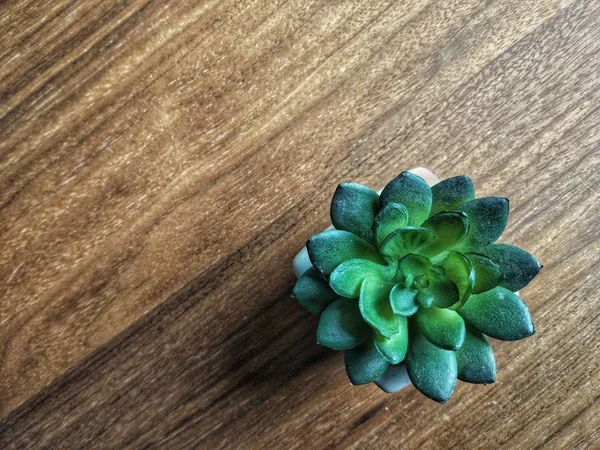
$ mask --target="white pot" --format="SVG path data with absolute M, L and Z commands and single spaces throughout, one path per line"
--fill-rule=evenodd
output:
M 396 392 L 411 384 L 404 364 L 399 364 L 388 368 L 385 373 L 375 380 L 376 385 L 385 392 L 392 393 Z M 307 270 L 312 266 L 305 246 L 295 257 L 293 263 L 293 267 L 296 277 L 299 278 Z M 422 177 L 431 187 L 441 180 L 432 172 L 425 168 L 419 167 L 408 171 Z M 328 229 L 334 228 L 331 225 Z

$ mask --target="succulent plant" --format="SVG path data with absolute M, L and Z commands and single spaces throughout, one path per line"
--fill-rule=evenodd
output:
M 313 266 L 301 276 L 291 294 L 303 308 L 320 316 L 317 332 L 317 343 L 332 349 L 345 351 L 346 371 L 352 384 L 365 384 L 375 380 L 391 365 L 405 364 L 410 378 L 415 387 L 429 398 L 445 404 L 453 392 L 457 379 L 472 383 L 493 383 L 496 376 L 495 358 L 487 337 L 511 341 L 528 337 L 535 332 L 527 305 L 514 293 L 529 283 L 542 268 L 534 257 L 518 247 L 495 243 L 505 229 L 509 211 L 509 200 L 499 197 L 475 198 L 473 184 L 468 176 L 458 176 L 444 180 L 430 188 L 423 179 L 405 171 L 388 183 L 380 194 L 360 184 L 344 183 L 337 187 L 331 203 L 331 217 L 334 228 L 309 238 L 306 248 Z

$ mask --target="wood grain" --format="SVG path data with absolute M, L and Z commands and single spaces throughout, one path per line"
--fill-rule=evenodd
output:
M 0 448 L 559 448 L 600 448 L 600 281 L 598 275 L 600 252 L 600 3 L 588 0 L 424 1 L 197 1 L 175 2 L 132 1 L 40 2 L 26 0 L 0 3 L 0 279 Z M 487 387 L 459 383 L 450 403 L 440 407 L 411 388 L 390 396 L 373 387 L 349 387 L 340 355 L 315 345 L 316 320 L 288 298 L 294 279 L 290 262 L 307 237 L 328 225 L 328 202 L 338 181 L 357 181 L 378 188 L 400 171 L 421 164 L 445 177 L 468 172 L 481 195 L 503 195 L 511 198 L 511 216 L 504 240 L 529 249 L 545 266 L 540 276 L 522 292 L 539 330 L 533 338 L 515 343 L 494 343 L 499 370 L 497 383 Z

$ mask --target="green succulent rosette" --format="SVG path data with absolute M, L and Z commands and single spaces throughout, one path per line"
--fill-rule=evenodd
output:
M 320 316 L 317 332 L 317 343 L 332 349 L 344 351 L 347 375 L 353 384 L 364 384 L 376 380 L 390 365 L 405 364 L 413 385 L 429 398 L 445 404 L 453 392 L 457 379 L 472 383 L 493 383 L 496 376 L 495 358 L 487 336 L 502 340 L 518 340 L 532 335 L 535 330 L 527 307 L 515 292 L 527 285 L 542 268 L 536 259 L 524 250 L 507 244 L 494 244 L 505 229 L 509 212 L 509 200 L 499 197 L 476 198 L 470 177 L 458 176 L 444 180 L 430 188 L 423 179 L 409 172 L 403 172 L 386 186 L 380 194 L 360 184 L 344 183 L 338 186 L 331 203 L 331 219 L 335 228 L 315 235 L 307 241 L 307 250 L 313 266 L 302 275 L 295 286 L 292 295 L 305 309 Z

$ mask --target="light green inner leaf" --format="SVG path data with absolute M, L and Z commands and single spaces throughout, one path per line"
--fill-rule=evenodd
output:
M 374 221 L 374 232 L 376 244 L 380 246 L 387 236 L 397 229 L 404 227 L 408 224 L 408 211 L 404 205 L 397 203 L 388 203 L 377 215 Z
M 475 279 L 473 289 L 473 293 L 477 294 L 484 292 L 493 288 L 500 284 L 503 274 L 499 266 L 492 260 L 484 255 L 477 253 L 467 253 L 465 256 L 467 257 L 473 266 L 475 274 Z
M 465 213 L 459 212 L 441 212 L 429 218 L 422 226 L 423 227 L 431 230 L 434 234 L 434 239 L 419 250 L 423 254 L 432 257 L 450 249 L 459 243 L 467 234 L 469 227 L 469 220 Z
M 382 356 L 391 364 L 398 364 L 404 360 L 408 346 L 408 325 L 406 317 L 402 317 L 399 322 L 400 326 L 399 331 L 388 339 L 375 331 L 374 334 L 374 340 L 375 346 Z
M 406 278 L 410 278 L 411 282 L 416 276 L 427 274 L 432 265 L 430 261 L 427 257 L 411 253 L 401 259 L 399 263 L 399 270 Z
M 412 289 L 403 287 L 401 284 L 396 284 L 392 289 L 390 293 L 390 303 L 394 314 L 408 317 L 413 315 L 418 309 L 418 305 L 416 301 L 416 291 Z
M 351 259 L 341 264 L 331 273 L 329 281 L 332 288 L 335 292 L 341 296 L 349 298 L 358 298 L 360 294 L 360 289 L 365 278 L 370 277 L 377 280 L 390 282 L 396 271 L 395 267 L 391 266 L 384 266 L 367 260 L 359 259 Z
M 439 347 L 448 350 L 456 350 L 460 348 L 463 343 L 466 333 L 464 320 L 457 312 L 449 309 L 445 309 L 434 307 L 426 309 L 420 309 L 416 316 L 416 320 L 420 330 L 423 334 L 430 342 Z
M 442 263 L 442 265 L 446 271 L 446 276 L 455 283 L 459 292 L 460 301 L 454 305 L 455 308 L 464 303 L 471 293 L 475 278 L 475 274 L 472 266 L 469 260 L 459 252 L 451 251 Z
M 460 297 L 459 290 L 454 282 L 450 278 L 443 276 L 434 280 L 430 278 L 430 283 L 428 287 L 424 289 L 424 290 L 433 297 L 433 305 L 434 305 L 440 308 L 448 308 L 460 301 Z
M 419 250 L 434 239 L 433 232 L 425 228 L 408 226 L 394 231 L 383 242 L 380 247 L 381 254 L 392 260 L 398 260 L 410 253 L 419 253 Z
M 425 289 L 421 289 L 417 291 L 416 300 L 419 305 L 423 308 L 430 308 L 433 304 L 435 300 L 435 299 L 432 293 Z
M 379 333 L 388 338 L 395 334 L 399 331 L 400 321 L 400 317 L 395 315 L 392 310 L 389 299 L 390 292 L 394 284 L 382 281 L 372 278 L 366 278 L 363 282 L 360 294 L 359 305 L 360 311 L 365 321 L 378 331 Z
M 437 280 L 442 279 L 446 277 L 446 271 L 444 267 L 437 265 L 433 265 L 427 270 L 426 274 L 429 279 L 433 280 Z

